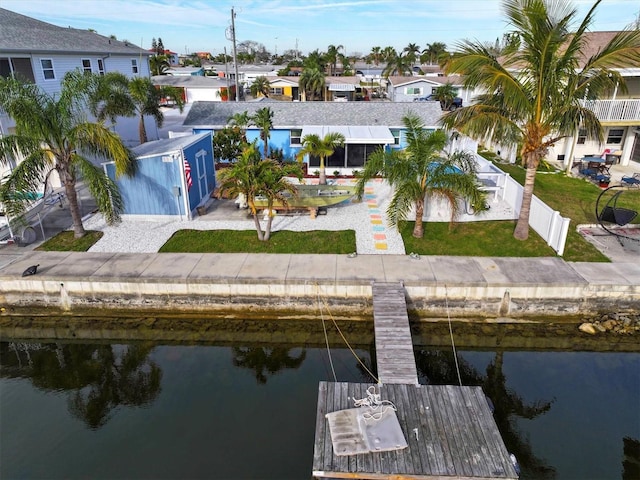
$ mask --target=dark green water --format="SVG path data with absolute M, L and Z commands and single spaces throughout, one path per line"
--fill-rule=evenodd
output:
M 333 379 L 326 349 L 319 345 L 310 346 L 268 343 L 197 344 L 120 343 L 46 343 L 26 340 L 0 343 L 0 479 L 305 479 L 311 476 L 318 381 Z M 631 479 L 640 476 L 640 455 L 635 442 L 640 441 L 640 354 L 554 351 L 475 351 L 459 346 L 458 355 L 464 384 L 482 385 L 496 406 L 496 419 L 509 450 L 516 454 L 522 466 L 522 478 L 593 479 Z M 416 347 L 416 356 L 422 383 L 458 383 L 451 349 Z M 331 356 L 339 381 L 366 382 L 370 381 L 347 348 L 332 348 Z M 366 344 L 356 350 L 368 365 L 375 363 Z

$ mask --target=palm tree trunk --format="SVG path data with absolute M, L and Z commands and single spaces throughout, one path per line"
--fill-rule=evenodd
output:
M 424 198 L 416 202 L 416 217 L 413 231 L 412 236 L 416 238 L 423 238 L 424 234 L 423 220 L 424 208 Z
M 527 161 L 527 165 L 523 196 L 522 197 L 522 203 L 517 224 L 514 233 L 514 238 L 521 240 L 525 240 L 528 238 L 529 230 L 529 219 L 537 166 L 537 162 Z
M 74 238 L 82 238 L 86 233 L 82 221 L 82 217 L 79 206 L 75 184 L 75 180 L 69 178 L 64 181 L 65 192 L 73 222 Z
M 322 185 L 326 185 L 327 182 L 326 177 L 326 171 L 323 157 L 320 157 L 319 176 L 319 184 Z
M 141 114 L 139 120 L 139 139 L 141 144 L 145 143 L 148 141 L 144 120 L 144 115 Z
M 258 240 L 260 241 L 264 241 L 264 234 L 262 230 L 258 216 L 257 212 L 252 215 L 254 220 L 254 224 L 257 232 Z

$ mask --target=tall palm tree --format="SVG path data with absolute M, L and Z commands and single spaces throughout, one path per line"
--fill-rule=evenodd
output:
M 160 106 L 163 99 L 170 99 L 182 112 L 184 107 L 184 101 L 182 97 L 182 91 L 178 88 L 170 86 L 155 86 L 148 77 L 137 77 L 129 78 L 119 72 L 111 72 L 101 77 L 100 85 L 97 92 L 92 98 L 90 103 L 92 111 L 101 122 L 108 119 L 115 123 L 117 116 L 138 117 L 138 130 L 140 143 L 146 143 L 148 139 L 145 123 L 145 117 L 150 116 L 154 118 L 159 128 L 163 125 L 164 117 Z
M 475 138 L 519 146 L 520 154 L 526 173 L 521 207 L 514 235 L 515 239 L 528 239 L 530 210 L 537 168 L 551 146 L 583 128 L 589 138 L 603 139 L 602 127 L 594 112 L 584 106 L 583 100 L 596 98 L 605 92 L 624 87 L 624 79 L 616 69 L 640 66 L 640 31 L 621 31 L 605 46 L 591 56 L 587 57 L 588 28 L 593 22 L 595 11 L 601 0 L 597 0 L 577 28 L 572 27 L 578 10 L 567 3 L 550 0 L 504 0 L 503 4 L 509 23 L 515 27 L 515 33 L 520 37 L 519 48 L 507 49 L 499 61 L 482 43 L 463 41 L 445 67 L 446 74 L 463 74 L 465 88 L 482 88 L 486 93 L 477 97 L 475 104 L 446 114 L 443 118 L 444 126 L 455 128 Z
M 407 61 L 412 67 L 417 60 L 419 56 L 420 51 L 420 47 L 416 44 L 410 42 L 403 50 Z
M 299 179 L 302 179 L 302 170 L 298 164 L 289 162 L 282 164 L 271 159 L 261 157 L 255 142 L 246 147 L 237 162 L 233 163 L 231 167 L 223 169 L 218 174 L 221 192 L 226 195 L 235 196 L 242 194 L 245 198 L 253 218 L 259 241 L 268 241 L 270 237 L 272 221 L 272 215 L 268 216 L 266 227 L 263 231 L 261 226 L 255 201 L 256 196 L 265 196 L 267 200 L 267 211 L 271 212 L 276 201 L 281 202 L 286 206 L 287 200 L 287 193 L 293 195 L 297 193 L 295 186 L 286 178 L 293 175 Z
M 135 158 L 122 142 L 119 136 L 100 123 L 89 122 L 86 118 L 87 99 L 100 80 L 99 76 L 76 71 L 68 74 L 63 79 L 60 93 L 54 97 L 42 91 L 35 84 L 24 84 L 14 79 L 0 79 L 0 107 L 16 122 L 15 133 L 0 136 L 0 163 L 7 165 L 13 159 L 23 158 L 0 188 L 0 200 L 9 216 L 20 216 L 26 208 L 17 193 L 38 191 L 52 171 L 56 171 L 64 188 L 73 222 L 74 236 L 79 238 L 85 235 L 76 189 L 77 180 L 80 175 L 96 201 L 99 210 L 110 225 L 116 222 L 124 208 L 123 200 L 115 183 L 88 158 L 93 158 L 114 161 L 118 175 L 135 173 Z
M 421 56 L 421 60 L 428 60 L 429 65 L 433 65 L 434 63 L 438 63 L 438 59 L 446 52 L 446 44 L 441 42 L 435 42 L 426 45 L 428 46 L 423 50 L 423 56 Z
M 270 107 L 265 107 L 256 111 L 254 115 L 251 117 L 251 121 L 260 131 L 260 138 L 263 142 L 264 159 L 268 157 L 268 151 L 270 135 L 270 131 L 273 126 L 273 117 L 274 113 Z
M 298 154 L 298 159 L 301 160 L 306 155 L 315 156 L 319 157 L 320 162 L 319 173 L 319 184 L 326 185 L 325 158 L 330 156 L 334 153 L 335 149 L 343 145 L 345 141 L 345 137 L 341 133 L 335 132 L 329 132 L 322 138 L 316 134 L 311 134 L 305 135 L 302 139 L 302 147 Z
M 267 77 L 263 76 L 258 76 L 251 85 L 250 88 L 252 96 L 256 97 L 260 94 L 267 98 L 269 97 L 271 86 L 270 82 Z
M 382 54 L 382 50 L 380 46 L 375 46 L 371 48 L 371 51 L 368 57 L 368 61 L 375 64 L 376 66 L 379 65 L 381 58 Z
M 339 51 L 345 48 L 341 45 L 329 45 L 327 52 L 324 57 L 330 68 L 329 76 L 334 76 L 337 68 L 337 62 L 345 56 Z
M 422 238 L 424 234 L 423 221 L 424 208 L 427 198 L 443 198 L 449 201 L 451 208 L 453 221 L 459 212 L 459 200 L 465 199 L 480 210 L 484 208 L 485 193 L 480 191 L 476 175 L 475 159 L 472 155 L 458 152 L 448 157 L 443 156 L 442 151 L 447 141 L 447 136 L 444 131 L 438 129 L 429 134 L 417 114 L 409 113 L 402 119 L 406 129 L 407 147 L 403 150 L 377 150 L 369 156 L 362 175 L 357 184 L 356 195 L 362 199 L 366 182 L 379 175 L 383 176 L 395 191 L 387 210 L 387 215 L 391 225 L 398 225 L 399 221 L 404 220 L 413 206 L 416 216 L 413 237 Z
M 390 76 L 397 75 L 404 76 L 408 75 L 412 75 L 413 71 L 412 68 L 413 64 L 407 56 L 400 54 L 401 55 L 396 54 L 387 60 L 387 64 L 385 68 L 381 74 L 386 78 Z
M 308 93 L 312 102 L 318 95 L 322 100 L 322 93 L 324 92 L 325 84 L 325 76 L 318 69 L 312 68 L 305 68 L 299 78 L 299 86 L 303 91 L 306 99 Z

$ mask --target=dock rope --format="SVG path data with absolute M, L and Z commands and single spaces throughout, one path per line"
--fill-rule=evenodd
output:
M 342 339 L 345 344 L 358 362 L 367 373 L 373 378 L 376 383 L 380 383 L 380 381 L 362 361 L 351 346 L 334 319 L 328 306 L 325 299 L 320 296 L 319 290 L 319 286 L 316 282 L 317 296 L 318 294 L 318 301 L 322 303 L 326 309 L 327 312 L 335 327 Z M 326 329 L 324 331 L 327 348 L 329 353 L 329 357 L 331 358 L 329 347 L 328 338 L 327 334 Z M 320 306 L 321 317 L 324 325 L 324 319 L 322 315 L 322 306 Z M 334 376 L 335 378 L 335 371 Z
M 370 408 L 373 411 L 365 413 L 361 416 L 366 420 L 370 420 L 369 419 L 377 421 L 381 419 L 385 412 L 391 409 L 395 412 L 397 409 L 395 405 L 390 401 L 381 399 L 380 393 L 376 393 L 375 387 L 373 385 L 367 388 L 367 397 L 360 399 L 354 399 L 354 407 L 360 407 L 365 406 Z
M 328 357 L 333 375 L 334 380 L 337 384 L 337 378 L 334 366 L 332 359 L 328 338 L 326 326 L 321 306 L 320 296 L 318 290 L 318 302 L 323 328 Z
M 452 329 L 452 324 L 449 311 L 447 286 L 445 284 L 445 299 L 447 314 L 449 329 L 454 358 L 456 369 L 457 374 L 460 386 L 463 386 L 462 383 L 460 371 L 454 339 Z

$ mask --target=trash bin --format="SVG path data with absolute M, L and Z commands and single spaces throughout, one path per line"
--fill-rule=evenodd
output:
M 618 164 L 620 160 L 620 156 L 612 154 L 607 154 L 605 159 L 607 162 L 611 162 L 614 164 Z

